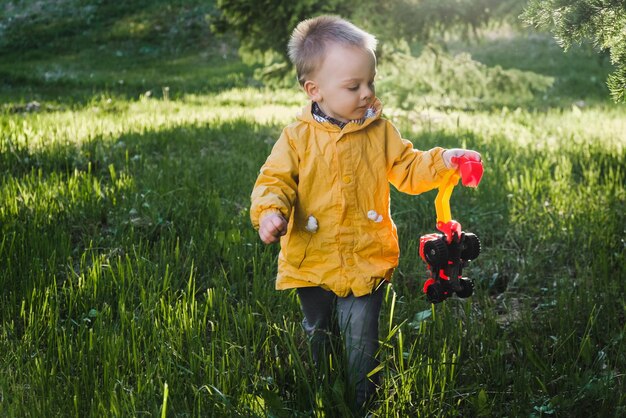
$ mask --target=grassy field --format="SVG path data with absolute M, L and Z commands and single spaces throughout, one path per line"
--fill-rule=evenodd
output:
M 273 290 L 278 248 L 263 246 L 248 221 L 249 195 L 257 172 L 283 127 L 305 101 L 297 90 L 269 90 L 250 86 L 253 69 L 240 62 L 227 41 L 206 48 L 160 49 L 142 39 L 133 41 L 105 38 L 54 53 L 39 50 L 25 55 L 6 49 L 0 57 L 1 86 L 0 143 L 0 416 L 169 416 L 318 417 L 351 416 L 340 360 L 331 379 L 316 375 L 310 363 L 296 293 Z M 417 197 L 393 193 L 392 210 L 400 234 L 402 259 L 385 299 L 381 328 L 382 388 L 371 409 L 373 416 L 617 417 L 626 415 L 626 304 L 625 300 L 626 108 L 604 100 L 607 63 L 583 47 L 565 56 L 547 37 L 515 35 L 452 48 L 464 48 L 487 65 L 533 71 L 557 80 L 537 103 L 467 109 L 433 105 L 410 109 L 390 108 L 386 112 L 418 148 L 463 146 L 481 151 L 485 161 L 485 178 L 476 190 L 457 188 L 452 197 L 452 216 L 482 239 L 482 254 L 466 271 L 477 283 L 475 295 L 468 300 L 452 299 L 432 308 L 420 292 L 427 272 L 418 255 L 419 236 L 434 231 L 434 191 Z

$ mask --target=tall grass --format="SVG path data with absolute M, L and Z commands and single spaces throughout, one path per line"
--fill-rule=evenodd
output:
M 149 99 L 115 103 L 115 112 L 108 112 L 100 102 L 75 111 L 30 114 L 6 114 L 0 117 L 2 179 L 0 217 L 2 236 L 0 246 L 2 297 L 0 411 L 9 416 L 74 415 L 333 416 L 350 414 L 340 358 L 335 361 L 333 379 L 316 374 L 309 357 L 295 293 L 273 291 L 277 247 L 263 247 L 248 223 L 248 196 L 257 171 L 290 113 L 297 111 L 299 96 L 258 94 L 253 110 L 238 111 L 239 92 L 229 94 L 172 101 Z M 375 416 L 496 416 L 587 415 L 618 416 L 625 412 L 624 387 L 624 269 L 624 111 L 618 107 L 531 112 L 395 113 L 400 129 L 420 147 L 461 145 L 482 151 L 487 171 L 478 190 L 456 189 L 452 199 L 453 216 L 482 238 L 483 253 L 467 271 L 477 282 L 476 296 L 464 301 L 454 299 L 432 308 L 419 291 L 425 274 L 417 253 L 419 235 L 434 230 L 433 194 L 417 197 L 394 194 L 392 203 L 402 242 L 402 261 L 386 299 L 382 323 L 381 371 L 384 377 L 378 398 L 371 408 Z
M 314 368 L 303 331 L 296 293 L 274 291 L 278 247 L 263 246 L 248 222 L 249 195 L 258 170 L 284 125 L 292 120 L 303 101 L 302 93 L 247 88 L 253 70 L 240 64 L 228 39 L 188 38 L 199 45 L 176 46 L 188 33 L 158 32 L 164 18 L 198 24 L 197 10 L 210 12 L 213 4 L 193 1 L 160 8 L 165 3 L 99 4 L 102 20 L 82 35 L 71 36 L 71 26 L 93 12 L 89 2 L 25 2 L 16 6 L 29 25 L 1 26 L 24 45 L 42 45 L 19 55 L 5 38 L 0 63 L 0 277 L 0 416 L 179 416 L 328 417 L 353 415 L 341 350 L 335 351 L 327 374 Z M 607 64 L 580 49 L 564 56 L 543 38 L 527 37 L 465 45 L 475 59 L 510 77 L 516 68 L 554 78 L 554 85 L 525 104 L 492 89 L 482 98 L 447 104 L 438 89 L 430 102 L 386 107 L 385 112 L 419 148 L 462 146 L 483 154 L 486 172 L 478 190 L 457 188 L 452 195 L 452 216 L 482 239 L 482 255 L 464 271 L 477 282 L 475 296 L 431 307 L 420 291 L 427 272 L 418 255 L 419 236 L 434 231 L 434 191 L 418 197 L 392 192 L 392 210 L 400 235 L 402 259 L 386 294 L 381 323 L 381 388 L 368 411 L 379 417 L 436 416 L 622 416 L 626 414 L 625 284 L 626 110 L 599 99 Z M 52 7 L 56 22 L 67 29 L 58 39 L 49 39 L 48 18 L 37 13 L 39 7 Z M 401 94 L 397 84 L 407 79 L 401 75 L 379 93 L 390 104 Z M 528 90 L 545 78 L 523 73 Z M 70 17 L 62 8 L 80 4 L 83 8 Z M 471 61 L 481 77 L 493 71 Z

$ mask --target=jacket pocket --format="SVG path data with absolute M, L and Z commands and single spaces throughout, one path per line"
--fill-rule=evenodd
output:
M 289 238 L 286 246 L 283 250 L 285 260 L 291 265 L 299 269 L 301 266 L 306 256 L 307 250 L 310 247 L 313 236 L 313 234 L 303 231 L 293 231 Z

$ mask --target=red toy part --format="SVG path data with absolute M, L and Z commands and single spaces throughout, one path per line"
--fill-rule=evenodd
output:
M 430 279 L 427 279 L 423 287 L 423 293 L 427 293 L 428 289 L 431 285 L 435 283 L 435 280 L 432 278 L 428 278 Z
M 482 178 L 483 172 L 483 166 L 481 161 L 469 159 L 469 158 L 465 156 L 459 157 L 452 157 L 450 162 L 457 163 L 461 177 L 462 183 L 464 186 L 471 187 L 477 187 L 480 182 Z
M 483 173 L 483 166 L 481 160 L 475 160 L 465 156 L 451 158 L 451 162 L 456 163 L 459 169 L 448 171 L 440 184 L 438 193 L 435 199 L 435 206 L 437 217 L 437 228 L 441 233 L 428 234 L 421 237 L 419 251 L 420 257 L 427 263 L 429 270 L 429 277 L 424 284 L 423 291 L 431 303 L 440 303 L 455 293 L 459 298 L 468 298 L 473 292 L 473 280 L 462 277 L 462 269 L 480 254 L 480 242 L 474 234 L 463 232 L 460 223 L 452 219 L 449 202 L 451 193 L 460 178 L 464 186 L 477 187 L 481 180 Z
M 437 222 L 437 229 L 442 232 L 445 236 L 448 244 L 455 240 L 458 242 L 461 236 L 462 229 L 460 223 L 454 220 L 452 220 L 446 223 L 442 222 Z
M 440 238 L 440 235 L 436 233 L 432 233 L 420 237 L 420 242 L 419 253 L 421 258 L 426 262 L 428 262 L 424 252 L 424 249 L 426 242 L 436 240 Z

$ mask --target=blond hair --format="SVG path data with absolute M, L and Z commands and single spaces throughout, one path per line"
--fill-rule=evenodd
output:
M 316 71 L 323 61 L 326 50 L 328 44 L 335 43 L 347 46 L 352 46 L 375 52 L 377 41 L 375 37 L 342 18 L 335 16 L 323 15 L 300 22 L 293 31 L 288 46 L 289 58 L 296 68 L 298 79 L 301 85 Z

